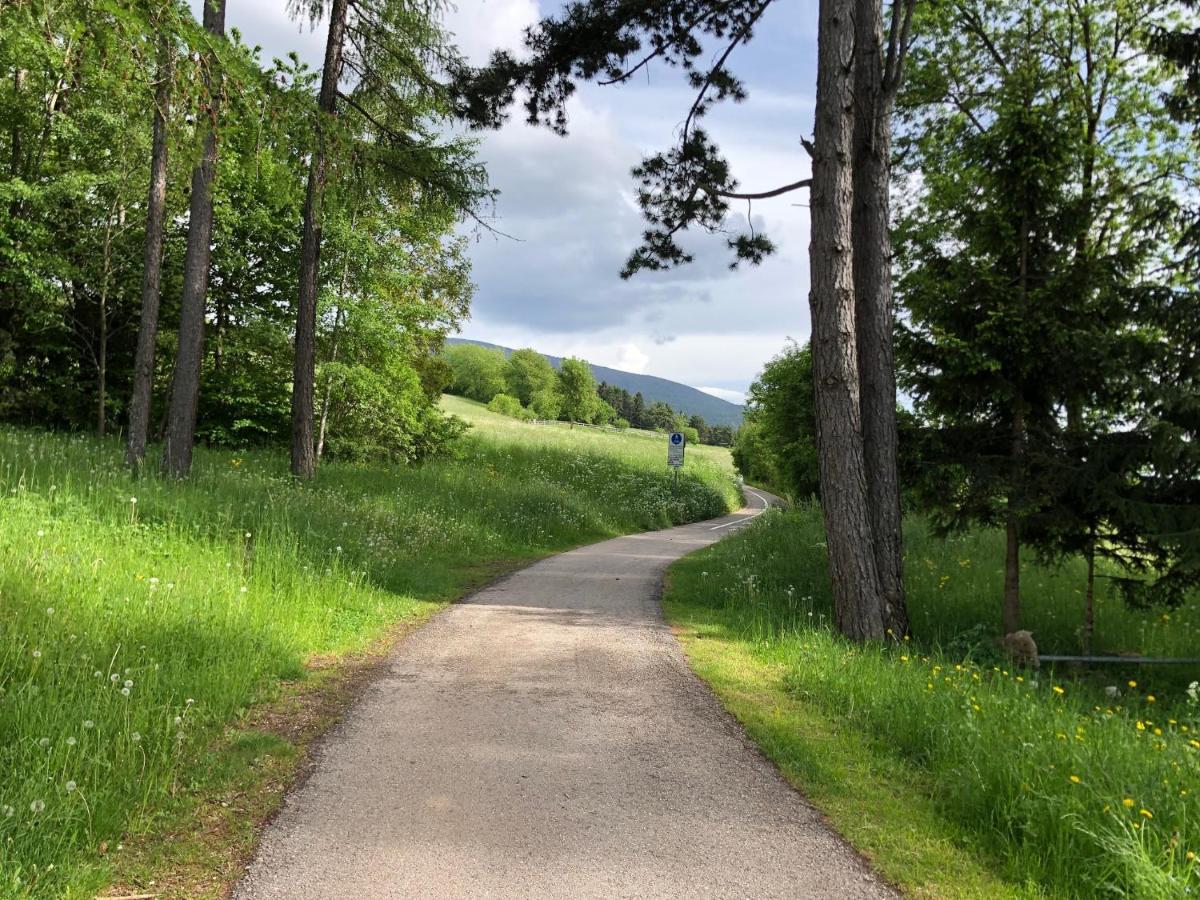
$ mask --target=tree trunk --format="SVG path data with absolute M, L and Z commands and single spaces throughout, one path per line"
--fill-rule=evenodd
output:
M 1087 575 L 1085 598 L 1084 618 L 1082 634 L 1082 647 L 1084 655 L 1090 655 L 1093 649 L 1095 612 L 1094 605 L 1095 557 L 1095 532 L 1090 535 L 1089 543 L 1086 551 Z
M 208 111 L 210 126 L 205 138 L 201 162 L 193 170 L 190 203 L 190 215 L 180 316 L 179 339 L 166 433 L 164 440 L 163 472 L 181 478 L 190 474 L 198 403 L 203 344 L 205 310 L 209 271 L 213 214 L 212 185 L 217 158 L 216 127 L 219 105 L 213 68 L 217 64 L 213 54 L 208 54 L 206 80 L 210 101 Z M 204 11 L 204 26 L 210 35 L 220 39 L 224 34 L 225 0 L 207 0 Z
M 20 122 L 16 112 L 20 107 L 20 97 L 23 91 L 26 73 L 24 69 L 16 68 L 13 73 L 13 83 L 14 113 L 12 117 L 10 129 L 10 178 L 15 179 L 22 173 L 22 151 Z
M 1002 613 L 1002 626 L 1004 634 L 1009 634 L 1019 629 L 1021 613 L 1020 604 L 1020 546 L 1018 518 L 1015 513 L 1009 511 L 1006 522 L 1006 551 L 1003 606 Z M 1010 507 L 1014 502 L 1011 495 L 1009 499 Z
M 853 99 L 851 62 L 855 43 L 852 0 L 820 0 L 818 36 L 818 67 L 811 194 L 810 301 L 821 501 L 830 559 L 835 621 L 840 631 L 853 640 L 883 639 L 887 627 L 875 557 L 863 453 L 856 332 L 852 238 L 852 209 Z
M 164 35 L 160 42 L 152 137 L 151 173 L 148 197 L 142 287 L 142 302 L 129 415 L 129 427 L 125 459 L 135 473 L 140 471 L 144 459 L 152 400 L 154 365 L 158 323 L 166 199 L 168 153 L 167 124 L 173 75 L 174 53 L 169 37 Z
M 1019 629 L 1021 614 L 1020 581 L 1020 509 L 1021 503 L 1017 485 L 1022 477 L 1025 441 L 1025 422 L 1023 409 L 1019 401 L 1013 413 L 1011 462 L 1013 483 L 1010 487 L 1007 499 L 1006 530 L 1006 553 L 1002 623 L 1004 634 L 1008 634 Z
M 856 51 L 854 84 L 855 108 L 852 237 L 858 361 L 864 460 L 875 557 L 887 626 L 897 640 L 908 632 L 904 585 L 902 523 L 900 499 L 893 334 L 892 256 L 889 210 L 892 99 L 882 83 L 882 18 L 879 0 L 856 0 Z
M 323 455 L 328 419 L 331 403 L 334 380 L 332 374 L 327 381 L 322 406 L 316 450 L 316 456 L 319 461 Z M 339 307 L 335 314 L 330 362 L 336 362 L 338 354 L 338 341 L 342 317 L 342 311 Z M 344 295 L 346 280 L 346 273 L 344 270 L 342 291 Z
M 316 304 L 319 287 L 319 271 L 321 244 L 321 224 L 325 186 L 328 172 L 328 154 L 325 117 L 336 117 L 337 88 L 340 77 L 348 0 L 332 0 L 329 27 L 319 100 L 320 116 L 317 147 L 310 168 L 304 208 L 296 331 L 292 403 L 292 474 L 302 478 L 313 478 L 316 464 L 313 429 L 314 407 Z

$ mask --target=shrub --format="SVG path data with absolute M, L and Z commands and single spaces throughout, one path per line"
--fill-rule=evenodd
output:
M 502 393 L 494 396 L 487 406 L 490 411 L 515 418 L 529 418 L 527 412 L 516 397 Z

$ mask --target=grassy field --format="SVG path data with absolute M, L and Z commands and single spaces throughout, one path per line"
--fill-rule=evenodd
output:
M 132 480 L 121 467 L 118 443 L 0 428 L 0 896 L 91 896 L 123 868 L 118 856 L 130 836 L 170 828 L 166 814 L 217 765 L 213 742 L 256 703 L 378 639 L 399 621 L 418 620 L 489 576 L 539 556 L 599 538 L 722 514 L 738 500 L 727 451 L 696 447 L 676 487 L 665 465 L 665 442 L 582 429 L 541 428 L 491 414 L 478 405 L 448 397 L 447 408 L 475 423 L 456 457 L 415 467 L 325 465 L 315 485 L 298 485 L 288 477 L 286 456 L 275 452 L 236 453 L 199 450 L 191 481 Z M 257 766 L 266 738 L 250 736 L 236 750 Z
M 1066 672 L 1013 670 L 983 635 L 996 634 L 1004 539 L 988 532 L 949 542 L 932 539 L 917 521 L 908 528 L 908 579 L 915 640 L 890 648 L 853 648 L 830 634 L 828 587 L 819 512 L 809 508 L 767 515 L 748 530 L 673 566 L 666 607 L 694 666 L 780 767 L 885 874 L 916 897 L 1183 897 L 1200 891 L 1200 701 L 1187 686 L 1200 672 L 1145 667 L 1072 680 Z M 1098 643 L 1105 651 L 1196 656 L 1200 606 L 1195 600 L 1175 613 L 1132 612 L 1104 591 L 1098 601 Z M 1077 650 L 1082 572 L 1071 566 L 1055 571 L 1025 565 L 1028 619 L 1044 650 Z

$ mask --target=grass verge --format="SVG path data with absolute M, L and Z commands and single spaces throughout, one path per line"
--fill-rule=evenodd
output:
M 254 725 L 259 718 L 285 722 L 298 706 L 316 708 L 312 734 L 337 710 L 338 678 L 349 677 L 347 660 L 365 653 L 397 623 L 418 621 L 495 573 L 583 542 L 723 514 L 737 497 L 727 451 L 693 455 L 677 486 L 665 466 L 665 449 L 651 441 L 583 430 L 541 429 L 493 416 L 474 404 L 451 404 L 475 424 L 456 457 L 416 467 L 326 465 L 316 483 L 301 485 L 288 478 L 286 459 L 276 452 L 235 453 L 198 450 L 192 479 L 185 484 L 149 477 L 133 483 L 122 467 L 117 443 L 0 428 L 0 896 L 90 896 L 116 878 L 144 885 L 189 856 L 205 869 L 209 851 L 179 824 L 194 812 L 212 825 L 213 847 L 248 840 L 240 822 L 258 822 L 279 792 L 257 788 L 285 782 L 309 736 Z M 248 814 L 231 824 L 224 810 L 234 807 L 246 796 Z M 126 863 L 135 846 L 142 864 Z
M 1200 705 L 1170 680 L 1160 689 L 1130 676 L 1110 693 L 1086 681 L 1073 682 L 1056 673 L 1016 673 L 980 646 L 962 656 L 941 649 L 937 640 L 891 647 L 852 647 L 831 634 L 823 548 L 814 510 L 767 514 L 745 531 L 674 565 L 664 606 L 694 667 L 779 767 L 888 878 L 916 897 L 1092 897 L 1110 894 L 1150 898 L 1182 897 L 1200 890 L 1200 741 Z M 909 578 L 913 607 L 935 607 L 947 588 L 931 580 L 933 595 Z M 970 562 L 985 571 L 1000 562 L 981 551 Z M 1190 606 L 1175 615 L 1185 621 L 1195 612 Z

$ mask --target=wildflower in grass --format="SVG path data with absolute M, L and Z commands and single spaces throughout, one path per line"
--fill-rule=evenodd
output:
M 1187 688 L 1187 693 L 1189 698 L 1189 702 L 1193 704 L 1200 703 L 1200 681 L 1192 681 Z
M 4 818 L 10 818 L 14 815 L 15 811 L 14 806 L 6 804 L 0 807 L 0 814 L 2 814 Z
M 1077 775 L 1073 774 L 1068 777 L 1070 781 L 1075 784 L 1081 784 L 1081 778 Z
M 141 736 L 139 732 L 135 731 L 131 733 L 131 740 L 136 743 L 141 741 Z
M 36 799 L 30 802 L 30 809 L 33 814 L 39 814 L 45 810 L 45 802 L 41 799 Z
M 53 607 L 47 607 L 46 610 L 46 615 L 49 616 L 53 616 L 55 611 Z
M 110 676 L 110 681 L 115 684 L 120 680 L 120 675 L 117 673 L 112 673 Z
M 1114 685 L 1110 685 L 1105 688 L 1105 693 L 1107 697 L 1112 698 L 1119 696 L 1119 689 Z
M 1189 862 L 1195 861 L 1196 857 L 1196 853 L 1192 851 L 1188 851 L 1185 855 L 1185 859 Z
M 131 497 L 129 501 L 131 505 L 136 505 L 138 501 L 136 497 Z
M 1135 805 L 1135 801 L 1129 797 L 1125 797 L 1122 802 L 1125 808 L 1131 808 Z
M 94 721 L 89 719 L 88 720 L 84 720 L 82 724 L 85 729 L 92 729 L 94 726 Z
M 124 687 L 128 688 L 132 688 L 134 684 L 133 680 L 128 679 L 124 681 Z
M 1137 682 L 1133 680 L 1131 680 L 1127 682 L 1129 688 L 1136 688 L 1137 686 Z
M 45 748 L 49 746 L 51 740 L 47 737 L 41 737 L 38 742 L 39 747 Z
M 67 746 L 72 747 L 76 745 L 77 739 L 73 736 L 69 736 L 66 740 Z
M 73 793 L 77 788 L 77 783 L 73 780 L 68 780 L 65 785 L 65 789 L 67 793 Z
M 1152 703 L 1156 702 L 1156 698 L 1153 694 L 1149 694 L 1146 699 L 1148 703 Z
M 1153 819 L 1153 812 L 1143 808 L 1139 810 L 1139 814 L 1144 817 L 1148 819 Z
M 102 677 L 102 672 L 99 670 L 95 670 L 93 674 L 96 678 Z
M 1059 686 L 1055 685 L 1052 689 L 1054 693 L 1058 695 L 1062 695 L 1065 693 L 1064 689 Z
M 128 697 L 131 693 L 131 688 L 123 686 L 120 691 L 121 695 Z
M 40 659 L 42 655 L 41 651 L 39 649 L 35 649 L 32 653 L 33 659 Z

